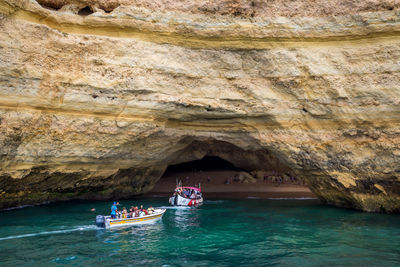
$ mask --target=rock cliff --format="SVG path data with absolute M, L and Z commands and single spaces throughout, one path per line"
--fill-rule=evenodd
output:
M 76 0 L 0 0 L 0 208 L 51 201 L 82 198 L 99 199 L 130 197 L 150 190 L 169 165 L 202 158 L 206 155 L 219 156 L 248 171 L 271 169 L 289 169 L 306 180 L 311 190 L 325 203 L 367 211 L 400 212 L 400 1 L 303 0 L 287 1 L 280 0 L 260 1 L 226 0 L 222 1 Z

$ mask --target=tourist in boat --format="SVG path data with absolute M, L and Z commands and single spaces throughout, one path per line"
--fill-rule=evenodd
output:
M 144 215 L 148 215 L 148 214 L 147 210 L 143 208 L 143 204 L 142 206 L 141 204 L 140 211 L 144 213 Z
M 148 213 L 149 214 L 155 213 L 154 212 L 155 210 L 154 209 L 150 204 L 150 207 L 147 209 Z
M 122 218 L 127 218 L 127 213 L 128 213 L 126 208 L 124 207 L 122 211 Z
M 188 189 L 187 191 L 186 189 L 182 191 L 182 196 L 186 198 L 188 198 L 189 194 Z
M 130 208 L 128 216 L 131 218 L 133 218 L 135 215 L 134 206 L 130 206 L 132 207 Z
M 140 212 L 137 206 L 134 208 L 135 217 L 139 217 L 139 212 Z
M 116 218 L 117 213 L 118 209 L 117 211 L 117 205 L 120 203 L 114 202 L 111 208 L 111 218 L 114 219 Z
M 143 217 L 145 215 L 144 211 L 140 210 L 139 211 L 139 217 Z
M 180 187 L 178 188 L 177 189 L 177 194 L 180 195 L 182 194 L 182 188 Z

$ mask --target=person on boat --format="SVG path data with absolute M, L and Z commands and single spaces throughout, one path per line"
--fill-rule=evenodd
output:
M 134 208 L 134 211 L 135 217 L 139 217 L 139 212 L 140 212 L 137 206 Z
M 129 211 L 129 215 L 128 213 L 129 218 L 133 218 L 135 216 L 134 212 L 134 208 L 132 205 Z
M 118 212 L 117 207 L 118 203 L 116 202 L 115 201 L 111 207 L 111 218 L 114 219 L 116 218 L 117 210 Z
M 145 215 L 149 215 L 148 214 L 147 210 L 143 208 L 143 205 L 141 205 L 140 211 L 144 213 Z
M 127 209 L 124 207 L 122 211 L 122 218 L 127 218 L 127 213 L 128 215 Z
M 154 211 L 154 208 L 150 205 L 148 209 L 147 208 L 148 214 L 150 214 L 154 213 L 155 209 Z
M 145 212 L 140 209 L 139 212 L 139 217 L 141 217 L 145 216 Z

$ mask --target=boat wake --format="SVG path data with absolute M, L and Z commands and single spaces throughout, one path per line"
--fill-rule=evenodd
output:
M 0 241 L 13 239 L 17 239 L 31 237 L 45 235 L 50 235 L 68 233 L 78 231 L 96 230 L 103 229 L 93 225 L 85 225 L 83 226 L 79 226 L 75 228 L 62 230 L 49 231 L 45 231 L 36 233 L 32 233 L 28 234 L 17 235 L 5 237 L 0 237 Z
M 30 205 L 23 205 L 15 207 L 8 208 L 4 209 L 0 209 L 0 211 L 10 211 L 20 209 L 31 207 L 39 206 L 48 204 L 51 202 L 47 201 L 46 202 L 38 203 L 40 204 Z

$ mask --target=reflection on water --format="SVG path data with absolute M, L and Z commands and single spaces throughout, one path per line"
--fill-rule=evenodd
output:
M 198 208 L 189 208 L 179 209 L 180 208 L 171 210 L 171 218 L 173 218 L 176 227 L 181 228 L 179 229 L 184 230 L 188 228 L 199 226 L 199 221 L 200 223 L 199 217 Z
M 0 266 L 97 266 L 205 266 L 327 266 L 398 266 L 400 251 L 400 215 L 371 214 L 327 207 L 314 200 L 257 200 L 207 200 L 200 208 L 169 207 L 161 220 L 148 224 L 108 230 L 96 228 L 93 224 L 96 214 L 107 214 L 110 209 L 110 202 L 69 202 L 9 211 L 0 213 Z M 168 200 L 160 198 L 146 198 L 140 200 L 144 206 L 165 206 Z M 129 202 L 121 201 L 121 206 L 131 206 Z M 89 211 L 94 207 L 98 210 L 95 214 Z

